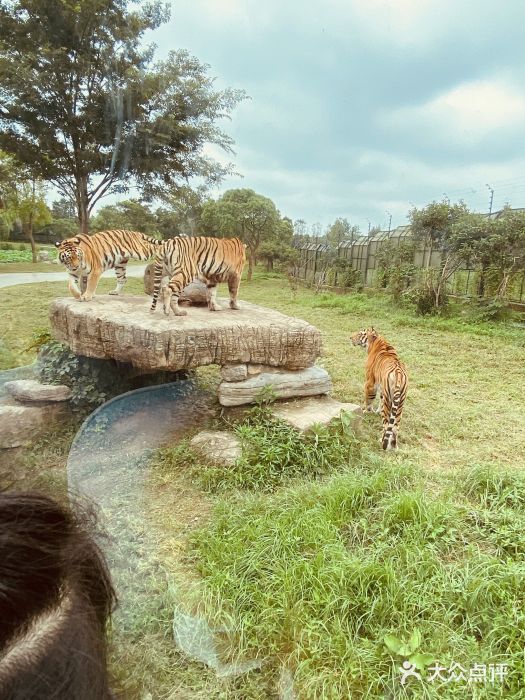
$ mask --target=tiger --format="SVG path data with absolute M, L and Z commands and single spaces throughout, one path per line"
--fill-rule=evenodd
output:
M 197 278 L 206 283 L 208 308 L 213 311 L 219 311 L 222 307 L 217 303 L 216 296 L 218 283 L 227 281 L 230 295 L 230 307 L 233 311 L 239 309 L 237 298 L 242 273 L 246 260 L 245 245 L 238 238 L 224 239 L 200 236 L 168 239 L 164 241 L 156 256 L 154 274 L 154 288 L 151 312 L 155 311 L 161 288 L 162 279 L 166 276 L 170 277 L 168 284 L 162 287 L 162 297 L 164 312 L 167 316 L 172 308 L 176 316 L 183 316 L 188 313 L 179 307 L 178 303 L 181 292 L 188 283 Z
M 119 295 L 126 282 L 126 265 L 130 258 L 141 260 L 147 260 L 155 255 L 162 242 L 139 232 L 124 230 L 106 230 L 89 235 L 81 234 L 55 243 L 58 253 L 58 259 L 67 267 L 69 274 L 69 291 L 78 301 L 90 301 L 94 296 L 100 277 L 104 271 L 114 268 L 116 272 L 117 282 L 116 288 L 108 293 L 112 295 Z M 87 277 L 87 286 L 84 292 L 79 286 L 83 277 Z
M 364 388 L 365 402 L 364 411 L 373 411 L 372 405 L 378 389 L 380 391 L 383 428 L 381 443 L 384 450 L 396 448 L 400 421 L 407 392 L 408 382 L 406 367 L 399 359 L 395 348 L 391 345 L 371 327 L 351 335 L 352 345 L 365 347 L 368 352 L 365 373 L 365 383 Z

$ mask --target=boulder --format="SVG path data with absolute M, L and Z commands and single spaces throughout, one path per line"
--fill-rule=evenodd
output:
M 12 397 L 18 401 L 29 403 L 56 402 L 61 402 L 69 400 L 71 396 L 71 389 L 63 385 L 55 385 L 43 384 L 35 380 L 14 380 L 6 383 L 4 386 L 6 390 Z
M 267 387 L 271 387 L 276 398 L 287 398 L 325 394 L 330 392 L 332 387 L 329 375 L 323 368 L 315 366 L 298 371 L 284 371 L 264 372 L 239 382 L 223 382 L 219 385 L 218 394 L 220 404 L 224 406 L 236 406 L 256 402 L 262 390 Z
M 240 458 L 242 452 L 240 440 L 230 432 L 226 431 L 203 431 L 198 434 L 190 441 L 190 445 L 204 457 L 209 460 L 225 466 L 229 466 L 235 463 L 236 460 Z
M 220 372 L 221 376 L 224 381 L 241 381 L 246 379 L 248 375 L 247 364 L 238 364 L 236 365 L 226 365 L 221 368 Z
M 42 407 L 4 405 L 0 405 L 0 449 L 13 448 L 31 444 L 31 442 L 43 432 L 48 425 L 49 421 L 48 411 Z
M 327 425 L 334 419 L 339 417 L 343 411 L 349 413 L 356 413 L 361 411 L 360 405 L 350 403 L 342 403 L 334 399 L 327 396 L 314 397 L 306 398 L 280 404 L 274 406 L 272 411 L 275 416 L 301 431 L 305 431 L 316 424 Z
M 51 260 L 50 253 L 46 250 L 42 250 L 38 252 L 37 259 L 40 262 L 50 262 Z
M 286 316 L 276 311 L 241 301 L 239 310 L 225 309 L 217 312 L 201 307 L 188 307 L 186 316 L 165 315 L 160 307 L 152 315 L 149 310 L 150 300 L 144 296 L 119 296 L 101 295 L 88 302 L 80 302 L 71 297 L 54 299 L 50 308 L 51 329 L 56 339 L 67 344 L 75 354 L 131 363 L 136 368 L 149 371 L 190 369 L 209 364 L 225 365 L 251 363 L 296 370 L 313 365 L 321 351 L 321 335 L 319 330 L 303 320 Z

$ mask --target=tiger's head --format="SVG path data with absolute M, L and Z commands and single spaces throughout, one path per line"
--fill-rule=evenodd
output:
M 62 241 L 58 241 L 54 244 L 58 250 L 58 258 L 61 263 L 65 265 L 70 272 L 76 272 L 81 267 L 83 256 L 83 252 L 80 246 L 80 239 L 77 237 L 73 237 Z
M 372 341 L 378 337 L 378 334 L 373 327 L 369 327 L 371 328 L 363 329 L 355 333 L 351 336 L 351 341 L 354 346 L 360 346 L 364 347 L 368 349 L 369 345 Z

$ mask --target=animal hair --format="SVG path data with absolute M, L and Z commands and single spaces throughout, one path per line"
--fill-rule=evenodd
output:
M 94 539 L 94 514 L 86 509 L 63 507 L 47 496 L 23 492 L 1 492 L 0 497 L 0 700 L 105 700 L 114 697 L 110 691 L 106 661 L 106 629 L 116 599 L 105 560 Z

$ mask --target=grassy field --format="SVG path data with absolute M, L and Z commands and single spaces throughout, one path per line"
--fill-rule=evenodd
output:
M 277 697 L 276 686 L 281 669 L 292 672 L 298 698 L 522 698 L 524 691 L 524 591 L 525 517 L 523 360 L 525 353 L 525 331 L 520 323 L 474 324 L 469 313 L 448 318 L 416 318 L 409 309 L 396 309 L 386 297 L 370 295 L 317 295 L 305 289 L 293 294 L 284 279 L 259 273 L 252 284 L 241 287 L 241 297 L 305 319 L 322 329 L 325 351 L 321 361 L 334 380 L 334 395 L 341 400 L 361 402 L 365 353 L 349 344 L 349 333 L 371 323 L 395 345 L 409 370 L 410 386 L 400 434 L 400 451 L 386 455 L 379 449 L 379 417 L 368 414 L 352 425 L 338 424 L 303 437 L 272 420 L 264 410 L 239 420 L 234 427 L 246 446 L 242 461 L 229 470 L 197 461 L 184 442 L 159 453 L 153 460 L 150 481 L 150 523 L 158 532 L 164 567 L 190 590 L 188 598 L 220 628 L 229 628 L 233 656 L 267 658 L 264 670 L 236 679 L 218 679 L 198 663 L 189 662 L 175 650 L 169 634 L 174 597 L 162 577 L 151 584 L 159 594 L 137 604 L 134 625 L 114 632 L 113 665 L 119 686 L 130 698 L 205 698 L 251 700 Z M 5 367 L 31 362 L 34 351 L 28 350 L 34 331 L 46 327 L 49 300 L 66 292 L 65 282 L 0 289 L 0 359 Z M 64 462 L 74 426 L 13 457 L 9 485 L 60 490 Z M 398 668 L 409 655 L 425 675 L 435 659 L 444 667 L 507 664 L 508 682 L 482 683 L 411 681 L 403 688 Z M 127 292 L 140 292 L 142 282 L 130 279 Z M 113 280 L 102 281 L 102 292 L 112 287 Z

